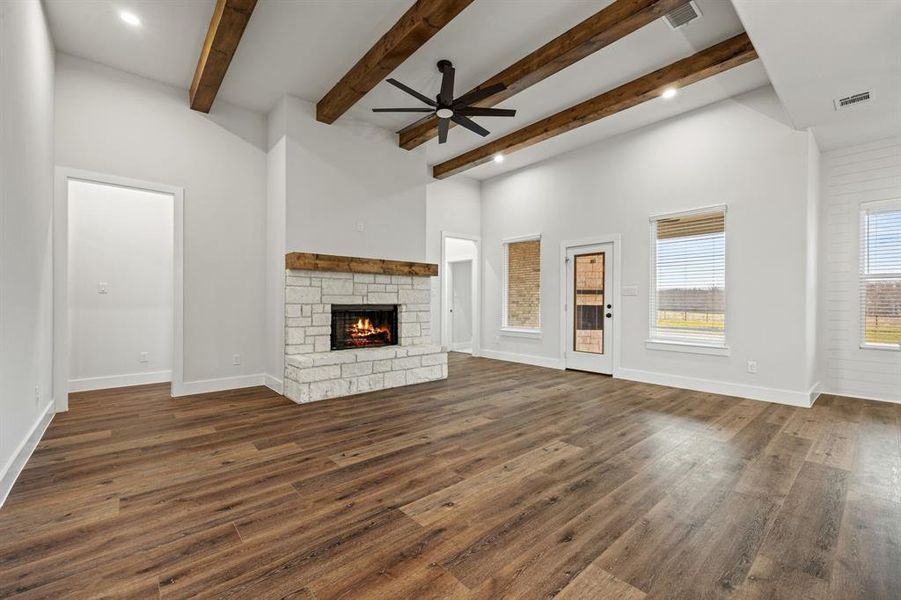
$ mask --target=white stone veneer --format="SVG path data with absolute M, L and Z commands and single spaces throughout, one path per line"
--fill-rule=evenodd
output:
M 286 277 L 286 339 L 285 396 L 296 402 L 307 402 L 447 378 L 447 355 L 440 347 L 431 344 L 430 279 L 426 277 L 288 270 Z M 397 304 L 400 345 L 330 351 L 331 304 Z

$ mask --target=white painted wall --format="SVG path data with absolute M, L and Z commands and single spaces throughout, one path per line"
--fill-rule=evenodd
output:
M 174 200 L 173 195 L 79 181 L 70 181 L 68 196 L 69 373 L 70 391 L 107 388 L 171 380 L 173 345 L 173 264 Z M 145 361 L 141 361 L 141 353 L 146 353 Z
M 476 246 L 474 241 L 466 239 L 449 237 L 444 239 L 446 243 L 445 252 L 445 260 L 450 263 L 467 260 L 474 260 L 476 257 Z
M 51 215 L 53 192 L 53 119 L 54 51 L 41 3 L 33 0 L 20 2 L 0 2 L 0 505 L 53 412 L 52 391 L 52 238 Z
M 895 137 L 857 146 L 830 151 L 823 155 L 823 198 L 821 210 L 822 234 L 821 250 L 822 276 L 822 291 L 823 383 L 824 391 L 849 396 L 901 402 L 901 352 L 860 348 L 859 299 L 860 229 L 859 213 L 861 202 L 901 198 L 901 138 Z
M 285 127 L 286 113 L 286 101 L 284 97 L 270 112 L 267 117 L 268 124 L 266 206 L 266 270 L 265 331 L 265 362 L 266 384 L 282 394 L 284 387 L 285 311 L 284 307 L 285 287 L 286 219 L 287 183 L 287 139 Z
M 639 287 L 638 297 L 625 297 L 615 312 L 623 330 L 620 376 L 717 390 L 798 403 L 808 394 L 807 345 L 808 192 L 809 134 L 791 128 L 772 89 L 766 87 L 482 183 L 482 238 L 484 273 L 482 346 L 487 356 L 525 355 L 540 363 L 560 365 L 560 242 L 611 233 L 622 233 L 622 285 Z M 649 215 L 727 203 L 727 341 L 732 354 L 724 358 L 646 349 L 648 333 L 649 271 Z M 502 241 L 506 237 L 542 233 L 541 293 L 543 330 L 539 340 L 501 336 L 501 320 Z M 747 373 L 746 360 L 758 361 L 758 374 Z
M 184 188 L 184 377 L 187 382 L 198 382 L 190 390 L 257 384 L 264 370 L 265 294 L 266 200 L 266 116 L 217 101 L 209 116 L 188 109 L 187 92 L 63 54 L 57 56 L 56 99 L 56 165 L 157 182 Z M 241 354 L 241 365 L 232 365 L 232 354 Z
M 288 250 L 401 260 L 422 261 L 426 258 L 426 185 L 431 179 L 427 169 L 424 147 L 410 152 L 399 148 L 395 134 L 346 117 L 329 126 L 315 121 L 315 105 L 287 95 L 286 101 L 287 155 L 287 179 L 286 242 Z
M 481 232 L 481 183 L 477 180 L 459 175 L 450 179 L 432 182 L 427 186 L 426 235 L 426 258 L 428 262 L 439 264 L 439 277 L 432 279 L 432 305 L 433 343 L 441 344 L 441 329 L 439 325 L 441 316 L 441 294 L 445 268 L 441 265 L 442 247 L 442 232 L 479 236 Z
M 821 186 L 821 154 L 814 135 L 808 135 L 807 192 L 806 215 L 806 236 L 805 301 L 807 309 L 805 315 L 805 352 L 806 364 L 805 369 L 807 389 L 821 390 L 823 383 L 820 335 L 820 320 L 821 316 L 820 303 L 820 226 Z

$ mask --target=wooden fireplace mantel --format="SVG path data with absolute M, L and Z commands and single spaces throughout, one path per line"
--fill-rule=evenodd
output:
M 389 260 L 371 258 L 351 257 L 312 253 L 292 252 L 286 254 L 285 265 L 288 270 L 306 270 L 359 273 L 422 276 L 438 276 L 438 264 Z

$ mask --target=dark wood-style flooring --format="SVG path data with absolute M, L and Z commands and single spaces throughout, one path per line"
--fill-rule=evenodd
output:
M 810 410 L 455 355 L 446 381 L 299 406 L 263 388 L 170 400 L 166 385 L 74 394 L 69 413 L 57 415 L 0 512 L 0 598 L 24 598 L 336 598 L 559 598 L 672 598 L 901 599 L 901 406 L 825 396 Z

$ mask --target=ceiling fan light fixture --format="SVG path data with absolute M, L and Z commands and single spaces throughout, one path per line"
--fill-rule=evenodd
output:
M 494 155 L 493 160 L 494 162 L 499 164 L 504 162 L 504 155 L 499 153 Z
M 447 108 L 439 108 L 436 112 L 436 116 L 440 118 L 449 118 L 453 117 L 454 113 L 453 109 Z
M 670 99 L 676 96 L 677 94 L 677 89 L 673 87 L 668 87 L 662 92 L 661 96 L 665 99 Z

